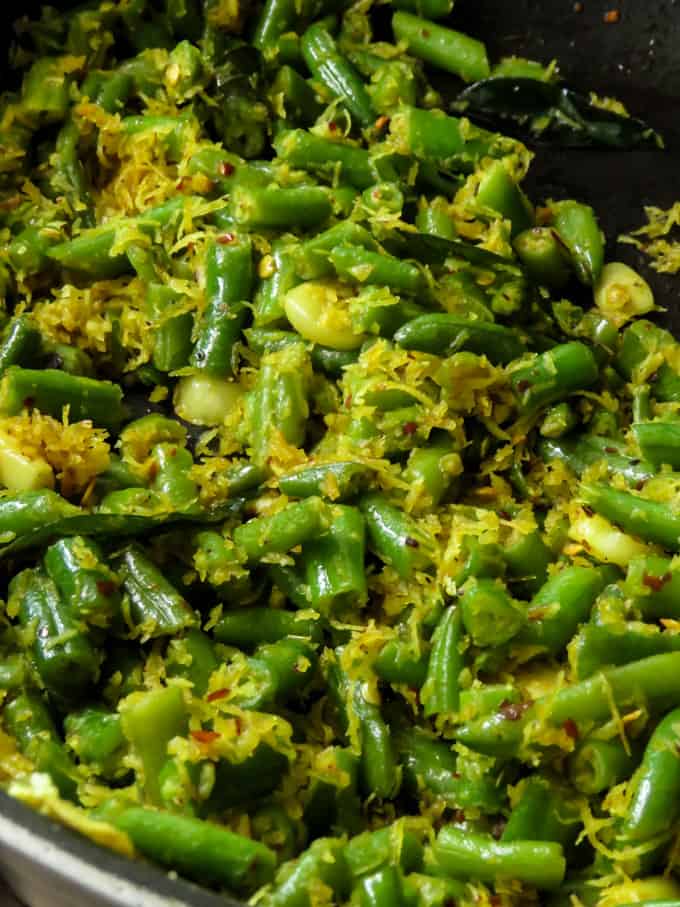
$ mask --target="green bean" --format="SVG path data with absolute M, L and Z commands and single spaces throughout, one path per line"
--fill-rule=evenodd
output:
M 280 100 L 286 121 L 305 126 L 312 125 L 321 113 L 323 109 L 313 88 L 290 66 L 284 65 L 279 70 L 272 84 L 271 91 L 273 97 Z
M 420 232 L 441 237 L 445 239 L 453 240 L 456 236 L 456 230 L 455 225 L 449 213 L 449 202 L 445 197 L 437 196 L 429 201 L 424 198 L 419 199 L 418 212 L 416 216 L 415 225 Z
M 564 398 L 577 391 L 587 389 L 595 383 L 598 377 L 598 368 L 590 348 L 579 342 L 571 342 L 556 346 L 528 361 L 521 360 L 515 365 L 510 366 L 510 381 L 517 398 L 518 405 L 522 411 L 527 412 Z
M 577 438 L 551 439 L 540 443 L 539 450 L 546 463 L 554 459 L 560 460 L 570 467 L 579 476 L 590 466 L 597 463 L 606 464 L 613 474 L 621 475 L 633 485 L 645 481 L 655 473 L 653 464 L 649 461 L 627 456 L 623 447 L 616 439 L 590 435 Z
M 355 507 L 338 505 L 332 507 L 329 517 L 330 525 L 325 533 L 304 543 L 299 563 L 305 574 L 309 593 L 309 602 L 311 607 L 323 614 L 337 614 L 348 608 L 359 608 L 366 602 L 368 595 L 365 567 L 365 520 Z
M 123 419 L 122 394 L 120 387 L 111 382 L 76 376 L 54 369 L 33 370 L 14 365 L 6 370 L 0 382 L 0 412 L 5 415 L 15 415 L 25 408 L 35 408 L 61 420 L 64 408 L 68 408 L 70 421 L 90 420 L 114 431 Z
M 41 696 L 34 692 L 21 692 L 3 707 L 3 721 L 8 731 L 16 738 L 19 748 L 33 763 L 38 771 L 48 774 L 62 797 L 75 801 L 77 793 L 77 770 L 58 735 L 53 719 Z
M 422 531 L 415 520 L 402 511 L 390 504 L 380 494 L 369 494 L 360 499 L 360 507 L 365 517 L 370 547 L 403 578 L 409 577 L 419 570 L 424 570 L 432 565 L 434 554 L 433 540 Z
M 404 787 L 415 797 L 421 796 L 423 788 L 452 808 L 478 810 L 491 816 L 501 808 L 503 796 L 493 777 L 477 773 L 467 774 L 461 771 L 462 763 L 446 743 L 431 736 L 425 731 L 415 728 L 397 733 L 397 746 L 404 775 Z
M 366 466 L 350 461 L 338 461 L 303 467 L 278 478 L 278 485 L 282 493 L 292 497 L 305 498 L 312 496 L 320 496 L 332 501 L 344 501 L 353 497 L 369 482 L 370 474 Z
M 274 553 L 284 553 L 298 545 L 311 540 L 327 529 L 330 524 L 331 513 L 327 505 L 320 498 L 310 497 L 298 503 L 289 504 L 286 508 L 273 515 L 253 519 L 237 527 L 233 534 L 234 544 L 242 550 L 247 560 L 252 563 Z
M 680 518 L 665 504 L 645 499 L 630 492 L 622 491 L 600 482 L 582 484 L 580 494 L 582 501 L 597 513 L 620 526 L 625 531 L 637 535 L 646 541 L 658 544 L 673 551 L 680 551 Z
M 30 365 L 36 356 L 40 348 L 41 340 L 40 334 L 34 326 L 30 317 L 26 315 L 16 315 L 8 322 L 3 329 L 0 345 L 0 374 L 3 374 L 11 365 Z
M 427 676 L 429 658 L 425 655 L 415 655 L 409 643 L 398 640 L 392 640 L 383 647 L 373 663 L 373 670 L 380 679 L 391 684 L 405 684 L 414 689 L 420 689 L 423 685 Z
M 136 547 L 128 547 L 114 564 L 122 580 L 122 585 L 128 600 L 129 622 L 136 633 L 146 638 L 171 636 L 195 624 L 196 620 L 195 613 L 179 593 L 165 578 L 160 570 L 149 560 L 141 549 Z
M 240 762 L 233 762 L 222 758 L 215 766 L 215 784 L 205 804 L 206 810 L 210 813 L 220 812 L 232 807 L 251 803 L 270 794 L 279 786 L 288 766 L 288 759 L 280 752 L 274 749 L 266 743 L 259 743 L 253 753 Z
M 459 676 L 463 666 L 463 654 L 461 650 L 463 639 L 461 609 L 452 605 L 443 614 L 434 632 L 426 677 L 421 692 L 421 698 L 426 716 L 452 713 L 458 710 L 460 697 Z
M 585 624 L 577 635 L 573 637 L 569 648 L 570 660 L 577 679 L 583 679 L 606 667 L 623 664 L 651 656 L 680 650 L 680 641 L 675 634 L 663 632 L 657 627 L 636 623 L 629 624 L 623 621 L 617 621 L 600 625 Z
M 189 628 L 181 638 L 171 640 L 166 653 L 167 674 L 172 677 L 179 676 L 189 681 L 192 685 L 193 692 L 198 696 L 203 696 L 207 691 L 211 675 L 218 668 L 220 663 L 212 641 L 209 636 L 196 628 Z
M 322 623 L 317 617 L 306 617 L 292 612 L 262 607 L 250 607 L 228 612 L 223 615 L 213 629 L 213 635 L 220 642 L 240 648 L 247 648 L 263 643 L 273 643 L 288 636 L 308 638 L 315 643 L 321 641 Z
M 527 778 L 518 801 L 511 812 L 500 839 L 504 843 L 526 840 L 554 842 L 566 847 L 574 843 L 580 823 L 577 810 L 569 802 L 563 791 L 555 789 L 554 785 L 539 776 Z
M 409 51 L 415 56 L 436 67 L 459 76 L 466 81 L 472 82 L 487 78 L 489 74 L 489 65 L 485 48 L 482 43 L 466 35 L 405 12 L 395 12 L 392 18 L 392 27 L 397 40 L 404 43 Z
M 570 266 L 565 248 L 557 237 L 555 231 L 548 227 L 532 227 L 515 236 L 513 245 L 516 252 L 533 281 L 539 284 L 559 291 L 567 284 L 570 274 Z
M 113 778 L 118 774 L 123 774 L 126 770 L 122 763 L 122 757 L 125 751 L 125 738 L 122 730 L 121 719 L 118 714 L 94 707 L 86 707 L 85 709 L 67 715 L 64 725 L 68 745 L 82 761 L 95 769 L 96 773 L 108 778 Z
M 492 134 L 477 128 L 464 129 L 458 118 L 448 116 L 439 110 L 422 110 L 415 107 L 406 106 L 390 118 L 390 138 L 396 152 L 410 155 L 427 160 L 432 160 L 450 165 L 456 165 L 456 169 L 471 169 L 477 161 L 492 150 L 494 139 Z M 406 15 L 398 13 L 394 15 Z
M 423 315 L 408 322 L 395 333 L 394 338 L 396 343 L 406 349 L 413 349 L 445 356 L 449 356 L 460 350 L 469 350 L 477 354 L 486 356 L 494 364 L 506 364 L 519 357 L 524 353 L 525 347 L 521 337 L 513 330 L 500 325 L 485 322 L 468 320 L 451 314 L 434 313 Z
M 118 578 L 105 561 L 98 544 L 80 535 L 58 541 L 45 551 L 44 562 L 47 572 L 57 588 L 62 599 L 74 615 L 93 625 L 105 627 L 120 614 L 121 600 Z
M 606 791 L 630 777 L 637 764 L 636 753 L 627 751 L 621 740 L 601 740 L 593 737 L 585 740 L 569 759 L 569 774 L 573 785 L 580 792 L 589 796 Z
M 338 98 L 354 119 L 363 127 L 371 126 L 375 118 L 375 113 L 361 78 L 352 65 L 341 53 L 334 39 L 325 27 L 319 23 L 315 23 L 306 30 L 301 39 L 301 48 L 305 62 L 315 78 L 327 89 L 334 98 Z
M 119 707 L 122 724 L 122 729 L 133 753 L 141 763 L 141 780 L 144 791 L 150 802 L 160 805 L 161 799 L 159 777 L 161 769 L 167 757 L 167 745 L 172 738 L 186 734 L 188 719 L 181 688 L 177 686 L 167 686 L 148 691 L 131 693 Z
M 394 905 L 394 907 L 401 907 L 405 904 L 402 879 L 398 871 L 393 867 L 386 867 L 370 875 L 364 876 L 358 881 L 357 890 L 361 907 L 387 907 L 387 905 Z
M 273 877 L 276 861 L 274 853 L 264 845 L 203 820 L 132 806 L 110 813 L 109 821 L 128 835 L 139 852 L 165 866 L 176 868 L 183 874 L 199 882 L 227 886 L 234 890 L 250 892 Z
M 75 617 L 61 599 L 53 582 L 38 570 L 27 570 L 17 575 L 10 584 L 9 597 L 13 607 L 17 609 L 20 624 L 26 634 L 26 643 L 30 645 L 36 669 L 46 690 L 57 702 L 68 704 L 82 699 L 88 692 L 98 673 L 101 657 Z
M 619 572 L 613 567 L 596 568 L 572 566 L 564 569 L 550 578 L 533 597 L 527 611 L 527 622 L 514 640 L 518 644 L 537 648 L 539 652 L 558 656 L 576 632 L 580 624 L 588 620 L 592 608 L 598 596 L 608 583 L 615 581 Z
M 680 719 L 680 710 L 676 709 L 666 715 L 655 729 L 647 745 L 640 767 L 633 780 L 633 791 L 621 830 L 621 837 L 625 842 L 647 841 L 661 834 L 669 834 L 678 813 L 678 792 L 680 788 L 680 760 L 678 756 L 678 723 Z
M 294 166 L 326 176 L 332 176 L 337 172 L 343 179 L 359 189 L 365 189 L 382 180 L 396 180 L 397 174 L 389 155 L 373 156 L 365 149 L 339 141 L 332 141 L 302 130 L 284 131 L 277 136 L 274 143 L 278 157 Z
M 678 452 L 680 441 L 680 423 L 659 420 L 647 422 L 638 422 L 632 425 L 633 434 L 643 456 L 647 461 L 657 467 L 667 463 L 675 470 L 680 468 L 680 456 Z
M 423 860 L 423 847 L 416 833 L 408 828 L 402 819 L 375 831 L 362 833 L 350 839 L 345 846 L 344 855 L 347 867 L 352 879 L 356 881 L 365 876 L 390 864 L 396 864 L 406 873 L 421 869 Z
M 644 620 L 658 620 L 662 618 L 677 619 L 680 615 L 680 579 L 673 567 L 673 561 L 669 558 L 651 555 L 633 558 L 628 565 L 624 589 L 627 595 L 634 596 L 635 606 Z
M 152 358 L 153 365 L 161 372 L 171 372 L 187 366 L 191 352 L 191 334 L 194 321 L 192 312 L 181 311 L 181 296 L 170 287 L 153 282 L 148 284 L 146 306 L 149 317 L 154 325 L 154 346 Z
M 206 308 L 198 326 L 196 343 L 191 358 L 192 364 L 198 368 L 219 376 L 230 375 L 234 370 L 234 348 L 245 322 L 247 310 L 243 302 L 250 299 L 253 281 L 252 250 L 250 238 L 228 234 L 228 242 L 222 242 L 222 237 L 209 245 L 206 255 Z
M 477 190 L 476 201 L 478 205 L 496 212 L 511 222 L 511 235 L 514 239 L 518 234 L 531 228 L 533 221 L 533 213 L 530 203 L 513 178 L 504 164 L 500 161 L 495 161 L 484 171 Z
M 231 210 L 234 221 L 238 226 L 245 230 L 297 228 L 302 229 L 314 227 L 327 220 L 332 214 L 331 198 L 327 189 L 316 186 L 303 186 L 290 188 L 242 186 L 236 186 L 231 198 Z
M 499 879 L 506 878 L 517 879 L 540 890 L 552 890 L 560 885 L 565 875 L 566 863 L 561 845 L 553 842 L 543 842 L 532 840 L 516 840 L 508 843 L 495 841 L 492 837 L 468 832 L 449 825 L 440 830 L 433 848 L 433 859 L 435 867 L 455 878 L 472 878 L 486 882 L 495 882 Z
M 255 326 L 261 328 L 280 323 L 285 321 L 285 313 L 282 303 L 284 295 L 297 284 L 297 276 L 292 251 L 293 247 L 287 243 L 276 241 L 272 244 L 271 257 L 271 273 L 262 278 L 255 292 L 253 303 L 253 318 Z M 245 332 L 249 340 L 249 345 L 253 346 L 251 339 L 251 333 Z
M 344 843 L 334 838 L 320 838 L 315 841 L 296 859 L 285 864 L 277 871 L 272 889 L 264 894 L 261 902 L 264 907 L 312 907 L 312 886 L 321 883 L 341 899 L 349 894 L 349 875 L 343 852 Z
M 460 591 L 460 605 L 463 623 L 474 644 L 481 647 L 502 645 L 518 636 L 525 624 L 526 618 L 518 604 L 512 600 L 502 582 L 496 579 L 470 577 Z
M 636 371 L 645 361 L 650 354 L 661 353 L 674 348 L 675 341 L 671 333 L 645 319 L 641 319 L 628 326 L 623 334 L 616 359 L 616 367 L 627 380 L 632 380 Z M 680 376 L 677 371 L 669 362 L 662 360 L 653 373 L 647 380 L 652 396 L 660 402 L 676 402 L 680 400 Z
M 577 276 L 582 283 L 593 286 L 597 281 L 604 265 L 604 241 L 593 210 L 588 206 L 572 201 L 565 201 L 554 204 L 551 208 L 553 229 L 561 241 L 569 251 L 572 264 Z
M 23 81 L 21 103 L 24 110 L 30 115 L 41 118 L 45 123 L 58 122 L 66 117 L 70 102 L 69 92 L 74 76 L 68 76 L 68 58 L 52 57 L 42 57 L 32 64 Z

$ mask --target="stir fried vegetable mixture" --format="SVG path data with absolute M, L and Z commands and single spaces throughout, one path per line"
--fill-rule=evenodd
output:
M 372 11 L 368 0 L 342 11 L 326 0 L 270 0 L 252 11 L 233 0 L 166 1 L 125 0 L 18 23 L 20 88 L 2 97 L 0 143 L 0 291 L 4 299 L 0 363 L 0 556 L 7 581 L 0 636 L 0 776 L 9 793 L 105 845 L 268 907 L 416 907 L 676 903 L 680 797 L 680 344 L 647 317 L 656 309 L 648 283 L 623 263 L 607 262 L 594 210 L 575 200 L 552 200 L 535 209 L 519 187 L 532 158 L 525 145 L 456 115 L 429 81 L 437 69 L 501 95 L 507 79 L 554 87 L 554 70 L 513 58 L 490 67 L 483 44 L 449 27 L 450 0 L 404 0 Z

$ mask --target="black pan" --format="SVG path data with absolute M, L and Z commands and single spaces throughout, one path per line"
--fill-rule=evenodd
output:
M 680 312 L 676 303 L 680 278 L 665 277 L 650 271 L 641 255 L 631 247 L 617 244 L 616 237 L 643 223 L 643 205 L 669 206 L 680 196 L 680 2 L 668 0 L 545 0 L 456 0 L 455 26 L 485 40 L 494 58 L 512 53 L 542 60 L 558 59 L 565 79 L 576 89 L 617 96 L 633 114 L 643 118 L 665 136 L 666 152 L 539 149 L 526 186 L 536 202 L 552 197 L 574 197 L 594 205 L 609 240 L 608 259 L 622 259 L 642 271 L 652 284 L 658 301 L 669 310 L 660 319 L 680 337 Z M 212 907 L 239 907 L 236 901 L 206 891 L 148 865 L 119 857 L 40 815 L 0 792 L 0 870 L 29 907 Z M 13 79 L 6 65 L 12 20 L 23 13 L 35 13 L 41 4 L 0 2 L 0 34 L 5 84 Z M 621 13 L 618 23 L 605 24 L 604 15 L 615 8 Z M 52 0 L 52 5 L 65 8 L 72 4 Z

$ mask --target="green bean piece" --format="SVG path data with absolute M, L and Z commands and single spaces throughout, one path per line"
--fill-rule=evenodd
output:
M 320 882 L 339 898 L 345 898 L 349 893 L 350 878 L 344 855 L 344 842 L 333 838 L 320 838 L 315 841 L 296 859 L 282 865 L 276 874 L 272 889 L 265 893 L 261 902 L 264 907 L 312 907 L 312 887 Z
M 395 12 L 392 18 L 392 27 L 397 40 L 404 43 L 409 51 L 415 56 L 436 67 L 459 76 L 470 83 L 487 78 L 490 70 L 485 47 L 482 43 L 466 35 L 406 12 Z
M 223 242 L 221 237 L 209 245 L 206 255 L 206 308 L 199 323 L 196 342 L 191 359 L 192 365 L 220 377 L 234 372 L 234 348 L 245 322 L 247 310 L 243 302 L 250 299 L 253 283 L 252 246 L 249 238 L 228 234 L 228 242 Z
M 404 684 L 413 689 L 421 689 L 426 679 L 428 670 L 429 658 L 425 655 L 416 655 L 407 641 L 394 640 L 385 644 L 373 663 L 373 670 L 380 679 L 391 684 Z
M 516 840 L 507 843 L 495 841 L 492 837 L 468 832 L 449 825 L 440 830 L 433 848 L 433 862 L 438 869 L 455 878 L 471 878 L 492 883 L 503 878 L 517 879 L 540 890 L 553 890 L 561 884 L 565 875 L 566 863 L 561 844 L 531 840 Z
M 307 396 L 309 384 L 309 362 L 307 354 L 302 344 L 297 343 L 263 356 L 256 382 L 246 405 L 246 420 L 254 465 L 266 467 L 278 444 L 280 436 L 289 444 L 299 448 L 304 442 L 309 408 Z
M 26 366 L 32 364 L 40 349 L 41 341 L 40 333 L 34 326 L 30 317 L 26 315 L 16 315 L 3 328 L 0 344 L 0 374 L 2 374 L 12 365 Z
M 667 464 L 674 469 L 680 469 L 680 456 L 678 452 L 680 441 L 680 423 L 659 420 L 647 422 L 638 422 L 632 426 L 633 434 L 643 456 L 648 461 L 657 467 Z
M 593 737 L 585 740 L 569 759 L 569 775 L 572 783 L 578 791 L 589 796 L 606 791 L 630 777 L 639 762 L 634 751 L 627 751 L 622 742 L 618 739 L 602 740 Z
M 399 907 L 405 903 L 402 879 L 400 873 L 393 867 L 386 867 L 372 874 L 362 877 L 358 883 L 357 888 L 360 907 L 386 907 L 386 905 L 393 905 Z
M 321 498 L 311 497 L 297 503 L 293 503 L 274 515 L 256 518 L 237 527 L 233 534 L 234 543 L 242 550 L 248 562 L 255 562 L 273 553 L 285 553 L 296 546 L 312 540 L 329 527 L 331 519 L 331 513 L 327 504 Z
M 299 563 L 306 576 L 310 606 L 324 615 L 338 614 L 350 608 L 361 608 L 367 600 L 368 594 L 365 567 L 365 521 L 361 513 L 354 507 L 338 505 L 332 507 L 329 517 L 329 528 L 323 534 L 304 543 Z
M 491 151 L 495 140 L 493 134 L 477 128 L 464 129 L 459 118 L 448 116 L 439 110 L 425 110 L 415 107 L 406 106 L 392 116 L 390 123 L 390 137 L 396 151 L 427 160 L 432 160 L 450 165 L 460 170 L 471 169 L 477 161 Z
M 125 742 L 120 716 L 116 713 L 93 707 L 86 707 L 80 711 L 68 714 L 64 723 L 67 743 L 81 762 L 85 763 L 99 775 L 110 779 L 123 774 L 126 770 L 121 761 L 125 751 Z
M 288 758 L 265 743 L 260 743 L 252 754 L 240 762 L 231 762 L 222 758 L 215 766 L 215 783 L 204 807 L 209 813 L 222 811 L 232 807 L 251 803 L 272 793 L 280 784 L 288 766 Z
M 528 778 L 523 788 L 519 799 L 511 812 L 500 839 L 504 843 L 525 840 L 555 842 L 566 848 L 574 843 L 580 824 L 577 810 L 570 804 L 563 791 L 555 788 L 554 784 L 539 776 Z
M 191 352 L 191 334 L 194 321 L 192 312 L 181 311 L 182 304 L 180 295 L 170 287 L 153 282 L 148 284 L 147 297 L 147 311 L 155 329 L 152 363 L 160 372 L 170 372 L 188 366 Z
M 432 644 L 425 681 L 421 691 L 421 699 L 426 717 L 450 713 L 458 711 L 460 698 L 459 683 L 459 676 L 464 664 L 461 648 L 463 640 L 463 622 L 460 607 L 452 606 L 445 610 L 433 634 Z
M 518 405 L 522 411 L 527 412 L 564 398 L 575 392 L 589 388 L 598 380 L 598 370 L 596 362 L 590 349 L 580 342 L 571 342 L 556 346 L 530 360 L 525 361 L 521 360 L 515 365 L 510 366 L 510 382 L 517 398 Z
M 226 612 L 212 630 L 213 634 L 219 642 L 245 649 L 264 643 L 274 643 L 286 637 L 308 638 L 314 643 L 320 642 L 323 626 L 318 617 L 307 617 L 293 612 L 262 607 L 249 607 Z
M 552 560 L 552 552 L 546 544 L 539 531 L 535 530 L 510 541 L 503 547 L 502 556 L 507 566 L 508 577 L 507 581 L 512 585 L 513 590 L 517 590 L 522 597 L 529 597 L 536 593 L 546 581 L 548 576 L 548 568 Z
M 590 466 L 597 463 L 606 465 L 612 474 L 622 475 L 630 484 L 636 485 L 647 480 L 655 473 L 654 465 L 649 461 L 629 456 L 625 453 L 625 447 L 618 441 L 612 438 L 589 435 L 576 438 L 552 439 L 540 443 L 539 450 L 546 463 L 554 459 L 560 460 L 570 467 L 579 476 Z
M 332 203 L 328 190 L 317 186 L 303 186 L 287 188 L 272 186 L 265 187 L 237 186 L 231 197 L 231 211 L 236 225 L 244 230 L 301 229 L 315 227 L 327 220 L 332 215 Z
M 354 119 L 363 127 L 371 126 L 376 117 L 368 94 L 360 76 L 349 61 L 343 56 L 331 34 L 319 23 L 315 23 L 306 30 L 301 39 L 302 54 L 308 67 L 316 79 L 326 88 L 333 98 L 338 98 Z
M 423 271 L 416 265 L 378 252 L 374 252 L 357 246 L 343 245 L 333 248 L 329 254 L 329 259 L 338 276 L 346 280 L 362 284 L 377 284 L 386 286 L 396 291 L 412 295 L 422 294 L 427 289 L 427 280 Z
M 526 618 L 518 603 L 512 600 L 502 582 L 497 579 L 470 577 L 460 591 L 460 606 L 463 624 L 474 644 L 481 647 L 502 645 L 518 636 L 525 624 Z
M 583 681 L 563 688 L 554 695 L 541 711 L 542 719 L 552 725 L 559 726 L 568 720 L 576 722 L 603 722 L 609 719 L 611 697 L 618 706 L 644 702 L 654 713 L 680 702 L 680 687 L 673 673 L 680 664 L 680 652 L 652 656 L 602 671 Z M 481 752 L 495 754 L 514 754 L 519 747 L 527 723 L 544 703 L 540 699 L 538 704 L 530 707 L 501 709 L 495 714 L 465 723 L 458 728 L 456 738 L 466 745 Z
M 662 834 L 669 834 L 678 813 L 678 791 L 680 787 L 680 760 L 678 756 L 678 722 L 680 718 L 680 710 L 676 709 L 667 714 L 656 727 L 648 743 L 639 769 L 633 779 L 634 789 L 621 830 L 621 838 L 626 842 L 646 841 Z
M 560 240 L 569 251 L 573 267 L 579 280 L 586 285 L 594 285 L 597 281 L 604 265 L 604 244 L 603 237 L 592 208 L 574 201 L 564 201 L 553 205 L 551 209 L 552 217 L 552 227 Z
M 253 682 L 254 690 L 238 696 L 237 701 L 243 708 L 258 710 L 268 710 L 277 705 L 283 704 L 305 688 L 313 677 L 317 666 L 316 655 L 311 645 L 303 639 L 291 637 L 259 646 L 248 660 L 249 680 Z
M 282 493 L 292 497 L 305 498 L 312 496 L 319 496 L 332 501 L 344 501 L 353 497 L 369 482 L 370 474 L 365 466 L 351 461 L 338 461 L 303 467 L 279 478 L 278 485 Z
M 45 569 L 57 588 L 62 599 L 74 615 L 95 626 L 105 627 L 120 614 L 121 600 L 118 578 L 105 561 L 100 547 L 93 541 L 78 535 L 57 542 L 46 550 L 44 558 Z
M 75 764 L 67 752 L 58 734 L 52 717 L 42 697 L 37 692 L 21 692 L 4 706 L 2 714 L 5 727 L 16 739 L 20 751 L 32 761 L 38 771 L 48 774 L 62 797 L 68 800 L 76 801 L 78 776 Z
M 419 873 L 410 873 L 404 880 L 404 889 L 407 904 L 417 907 L 444 907 L 448 904 L 455 903 L 465 897 L 467 888 L 465 883 L 449 879 L 432 876 Z
M 167 757 L 167 744 L 175 737 L 186 735 L 188 718 L 181 688 L 177 686 L 168 686 L 149 691 L 135 692 L 122 701 L 119 707 L 123 731 L 132 751 L 141 762 L 141 779 L 144 791 L 150 802 L 160 806 L 161 800 L 159 778 L 160 772 Z
M 293 166 L 331 177 L 337 172 L 343 180 L 360 189 L 366 189 L 382 180 L 392 181 L 397 179 L 397 173 L 389 155 L 371 156 L 367 150 L 341 141 L 330 140 L 299 129 L 281 132 L 276 138 L 274 144 L 279 157 Z
M 680 551 L 680 518 L 665 504 L 643 498 L 630 492 L 622 491 L 600 482 L 581 484 L 580 496 L 584 503 L 597 513 L 620 526 L 626 531 L 638 536 L 646 541 L 658 544 L 672 551 Z
M 344 855 L 347 867 L 351 878 L 356 881 L 372 872 L 391 864 L 396 864 L 404 873 L 421 870 L 423 861 L 423 846 L 417 834 L 406 826 L 403 820 L 399 820 L 378 830 L 364 832 L 350 839 L 345 846 Z
M 209 636 L 196 628 L 189 628 L 181 638 L 176 638 L 170 641 L 166 654 L 167 675 L 173 677 L 177 676 L 188 680 L 192 685 L 192 689 L 195 695 L 202 696 L 206 693 L 211 675 L 219 666 L 220 662 L 213 643 Z
M 23 81 L 21 100 L 22 107 L 29 114 L 39 118 L 44 122 L 49 123 L 61 121 L 66 117 L 70 103 L 69 89 L 74 77 L 68 75 L 68 59 L 57 57 L 43 57 L 32 64 Z
M 514 239 L 519 233 L 530 229 L 533 223 L 533 212 L 530 204 L 502 161 L 495 161 L 484 171 L 477 190 L 476 201 L 478 205 L 496 212 L 511 222 L 511 235 Z
M 400 346 L 406 349 L 412 349 L 444 356 L 449 356 L 461 350 L 467 350 L 480 355 L 485 355 L 492 363 L 504 365 L 521 356 L 525 350 L 525 346 L 520 335 L 510 328 L 486 322 L 468 320 L 451 314 L 434 313 L 423 315 L 408 322 L 395 333 L 394 340 Z
M 404 776 L 404 787 L 414 796 L 421 797 L 423 788 L 437 800 L 443 800 L 450 808 L 479 810 L 483 813 L 493 815 L 501 808 L 503 796 L 493 777 L 489 774 L 481 775 L 477 772 L 466 773 L 461 761 L 444 741 L 437 739 L 420 729 L 416 728 L 397 733 L 397 746 Z
M 143 854 L 165 866 L 177 868 L 182 874 L 199 882 L 225 886 L 235 891 L 250 892 L 272 879 L 276 863 L 275 854 L 264 845 L 209 822 L 186 816 L 180 816 L 140 807 L 124 807 L 120 811 L 116 810 L 105 818 L 128 835 L 136 848 Z
M 304 823 L 310 835 L 316 837 L 343 829 L 351 833 L 360 829 L 362 825 L 360 814 L 361 801 L 357 790 L 358 780 L 358 758 L 350 749 L 335 746 L 330 749 L 332 757 L 324 761 L 324 771 L 320 771 L 313 781 L 304 811 Z
M 521 232 L 514 237 L 513 246 L 523 265 L 534 282 L 555 290 L 560 290 L 567 284 L 570 276 L 570 264 L 567 251 L 557 236 L 554 230 L 548 227 L 532 227 Z
M 626 594 L 634 597 L 635 606 L 644 620 L 677 619 L 680 615 L 679 599 L 680 591 L 680 578 L 673 566 L 673 561 L 669 558 L 651 555 L 633 558 L 628 566 L 624 588 Z
M 259 328 L 266 327 L 284 322 L 286 317 L 282 304 L 282 300 L 286 293 L 296 285 L 298 281 L 290 244 L 276 241 L 272 245 L 270 264 L 255 291 L 253 302 L 253 317 L 254 325 Z M 250 335 L 247 334 L 251 346 Z
M 661 631 L 658 627 L 622 621 L 611 621 L 599 625 L 585 624 L 570 643 L 569 656 L 577 679 L 583 679 L 606 667 L 625 664 L 631 661 L 680 650 L 680 643 L 675 634 Z
M 415 222 L 416 227 L 421 233 L 433 235 L 452 240 L 457 236 L 455 225 L 449 213 L 449 202 L 445 197 L 437 196 L 429 201 L 424 198 L 419 199 L 418 211 Z
M 600 568 L 571 566 L 552 576 L 538 591 L 532 599 L 527 610 L 527 621 L 515 639 L 516 645 L 536 647 L 537 653 L 558 656 L 576 632 L 580 623 L 587 621 L 598 596 L 607 585 L 618 578 L 618 571 L 614 568 L 605 566 Z
M 130 547 L 125 549 L 114 565 L 122 581 L 122 587 L 127 597 L 128 619 L 134 631 L 144 638 L 153 638 L 173 635 L 196 624 L 196 616 L 190 606 L 139 547 Z
M 23 571 L 11 581 L 9 591 L 10 607 L 16 607 L 20 624 L 26 635 L 26 640 L 31 649 L 36 669 L 46 691 L 60 704 L 68 704 L 79 701 L 88 693 L 98 674 L 101 657 L 70 608 L 61 600 L 56 585 L 37 569 Z
M 624 331 L 616 359 L 616 367 L 627 380 L 633 380 L 637 369 L 644 364 L 650 354 L 672 351 L 675 345 L 675 341 L 671 333 L 642 318 L 629 326 Z M 671 363 L 662 360 L 647 380 L 652 397 L 661 402 L 680 402 L 680 376 Z
M 272 84 L 271 91 L 272 96 L 280 101 L 287 122 L 308 126 L 312 125 L 324 109 L 313 88 L 290 66 L 284 65 L 279 70 Z
M 88 420 L 115 431 L 123 419 L 122 394 L 120 387 L 111 382 L 76 376 L 54 369 L 33 370 L 14 365 L 8 368 L 0 381 L 0 412 L 4 415 L 15 415 L 25 408 L 34 408 L 61 420 L 64 408 L 68 408 L 70 421 Z
M 365 517 L 370 547 L 403 578 L 407 578 L 420 570 L 426 570 L 432 565 L 434 556 L 434 542 L 418 525 L 416 521 L 404 512 L 390 504 L 379 494 L 375 493 L 364 496 L 359 503 Z

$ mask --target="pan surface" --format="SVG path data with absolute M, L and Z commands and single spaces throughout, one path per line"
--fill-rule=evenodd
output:
M 653 286 L 659 303 L 669 310 L 659 319 L 680 336 L 680 313 L 676 304 L 680 279 L 659 275 L 648 269 L 641 255 L 633 247 L 616 244 L 616 237 L 642 224 L 644 204 L 667 207 L 680 198 L 680 75 L 680 4 L 672 0 L 559 0 L 457 0 L 455 26 L 485 40 L 494 59 L 511 53 L 547 61 L 558 58 L 564 79 L 576 89 L 615 96 L 664 135 L 667 152 L 640 151 L 624 152 L 539 149 L 525 188 L 536 203 L 551 197 L 575 197 L 593 205 L 609 240 L 608 259 L 622 259 L 643 272 Z M 237 902 L 204 890 L 143 863 L 129 861 L 96 845 L 0 792 L 0 871 L 29 907 L 194 907 L 238 907 Z M 0 69 L 3 87 L 16 82 L 7 65 L 8 50 L 12 37 L 11 24 L 18 14 L 35 14 L 41 3 L 0 4 Z M 603 15 L 614 8 L 619 10 L 619 22 L 606 25 Z M 51 5 L 65 9 L 74 4 L 52 0 Z

